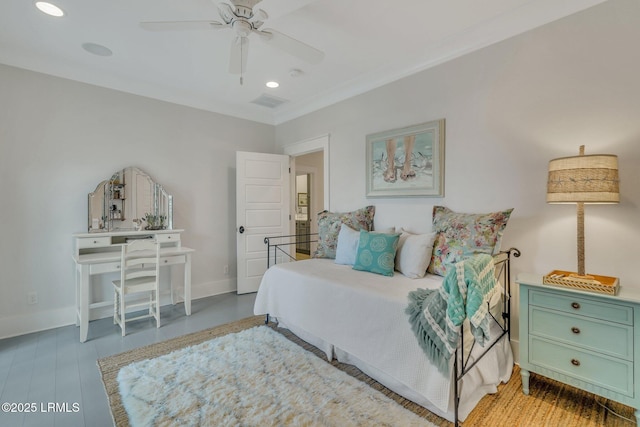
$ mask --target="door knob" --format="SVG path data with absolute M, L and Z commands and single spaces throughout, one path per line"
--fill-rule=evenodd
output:
M 244 233 L 245 229 L 244 226 L 240 226 L 238 230 L 240 234 Z

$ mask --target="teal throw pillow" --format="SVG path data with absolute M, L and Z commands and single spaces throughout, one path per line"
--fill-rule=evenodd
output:
M 390 234 L 370 232 L 361 229 L 355 263 L 352 269 L 375 273 L 387 276 L 394 276 L 395 259 L 399 238 L 399 234 Z

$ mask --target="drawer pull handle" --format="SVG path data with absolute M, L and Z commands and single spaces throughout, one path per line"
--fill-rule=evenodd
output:
M 97 241 L 95 240 L 92 242 L 95 244 L 97 244 Z
M 572 308 L 576 309 L 580 309 L 580 304 L 576 302 L 572 302 L 574 303 L 571 303 Z
M 580 361 L 576 359 L 572 359 L 571 362 L 574 366 L 580 366 Z
M 168 263 L 168 260 L 164 260 L 164 263 Z
M 578 334 L 580 333 L 580 329 L 576 327 L 572 327 L 571 330 L 574 334 Z
M 170 240 L 171 238 L 171 236 L 168 236 L 167 239 Z

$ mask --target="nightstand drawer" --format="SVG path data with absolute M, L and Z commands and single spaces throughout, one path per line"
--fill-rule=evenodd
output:
M 629 325 L 633 325 L 633 308 L 627 305 L 620 305 L 608 302 L 602 302 L 579 296 L 575 296 L 549 291 L 530 290 L 529 299 L 529 304 L 533 305 L 561 311 L 568 313 L 585 316 L 608 321 L 621 323 Z
M 601 353 L 623 358 L 629 361 L 633 360 L 633 327 L 611 322 L 606 322 L 583 316 L 577 316 L 530 305 L 529 312 L 529 330 L 530 334 L 547 338 L 554 341 L 558 341 L 571 345 L 575 345 Z
M 571 377 L 579 381 L 583 381 L 634 398 L 633 369 L 633 362 L 614 358 L 548 341 L 531 335 L 529 343 L 529 363 Z

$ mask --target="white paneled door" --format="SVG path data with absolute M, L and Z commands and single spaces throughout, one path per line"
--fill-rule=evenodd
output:
M 237 289 L 239 294 L 257 291 L 262 277 L 267 267 L 267 248 L 263 241 L 265 236 L 289 235 L 290 185 L 289 156 L 272 154 L 244 152 L 236 152 L 236 225 L 237 247 Z

